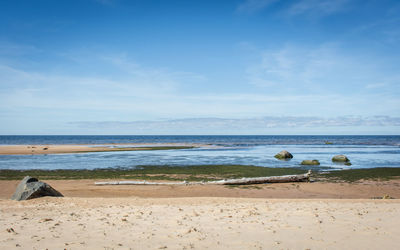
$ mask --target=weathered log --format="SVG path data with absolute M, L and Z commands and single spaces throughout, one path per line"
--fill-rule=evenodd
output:
M 278 176 L 262 177 L 250 178 L 232 179 L 207 182 L 211 184 L 232 185 L 241 185 L 256 184 L 271 183 L 275 183 L 296 182 L 300 182 L 309 181 L 309 178 L 311 174 L 311 172 L 309 169 L 308 173 L 299 175 L 290 175 Z
M 204 182 L 186 182 L 188 181 L 180 182 L 159 182 L 137 181 L 124 181 L 102 182 L 95 182 L 95 185 L 205 185 L 209 184 L 214 185 L 246 185 L 253 184 L 274 183 L 297 182 L 303 182 L 308 181 L 311 174 L 311 169 L 306 174 L 296 175 L 273 176 L 265 177 L 246 178 L 236 179 L 230 179 L 214 181 Z

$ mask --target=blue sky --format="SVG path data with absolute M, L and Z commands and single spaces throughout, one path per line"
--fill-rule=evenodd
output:
M 180 1 L 77 0 L 3 0 L 0 4 L 0 134 L 400 134 L 400 2 L 385 0 L 293 0 Z

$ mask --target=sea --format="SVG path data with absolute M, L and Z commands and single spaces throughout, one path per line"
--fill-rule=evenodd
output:
M 6 145 L 34 145 L 69 144 L 73 145 L 86 144 L 98 145 L 127 144 L 126 146 L 143 143 L 149 144 L 170 143 L 192 143 L 207 144 L 207 147 L 173 150 L 110 152 L 101 152 L 39 155 L 0 155 L 0 169 L 22 170 L 39 169 L 45 170 L 66 169 L 130 169 L 145 165 L 170 166 L 217 165 L 250 165 L 266 167 L 283 167 L 320 170 L 335 170 L 386 167 L 400 167 L 400 135 L 382 136 L 339 135 L 333 136 L 313 135 L 282 135 L 278 136 L 266 135 L 192 135 L 162 135 L 158 136 L 116 135 L 75 135 L 27 136 L 5 136 L 0 136 L 0 147 Z M 350 166 L 332 163 L 331 158 L 338 154 L 345 154 L 353 164 Z M 275 160 L 274 155 L 282 150 L 286 150 L 292 153 L 294 157 L 288 161 Z M 309 166 L 305 167 L 300 165 L 301 161 L 306 159 L 316 159 L 320 161 L 321 166 Z

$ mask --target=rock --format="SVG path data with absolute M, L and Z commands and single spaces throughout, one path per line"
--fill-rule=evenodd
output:
M 315 160 L 303 160 L 301 163 L 301 165 L 320 165 L 320 162 L 319 161 L 314 159 Z
M 285 150 L 284 150 L 280 152 L 274 156 L 276 158 L 280 160 L 285 160 L 292 159 L 293 157 L 293 155 L 289 152 Z
M 351 161 L 344 155 L 336 155 L 332 158 L 332 162 L 337 162 L 348 163 Z
M 45 196 L 49 196 L 62 197 L 64 196 L 59 192 L 46 183 L 42 182 L 35 178 L 34 177 L 26 176 L 19 184 L 17 187 L 15 192 L 11 198 L 11 199 L 20 201 L 21 200 L 25 200 L 37 198 Z

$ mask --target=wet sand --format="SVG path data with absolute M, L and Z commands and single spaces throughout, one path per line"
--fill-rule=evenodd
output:
M 202 197 L 235 197 L 258 198 L 293 198 L 312 199 L 327 198 L 340 199 L 344 198 L 349 199 L 368 199 L 388 195 L 395 198 L 400 198 L 400 180 L 382 181 L 366 181 L 355 183 L 342 183 L 324 182 L 302 183 L 281 183 L 271 184 L 245 185 L 237 187 L 233 187 L 220 185 L 191 185 L 187 186 L 181 185 L 128 185 L 96 186 L 93 182 L 106 180 L 41 180 L 49 184 L 67 197 L 131 197 L 154 198 Z M 19 180 L 5 181 L 0 181 L 0 198 L 5 199 L 10 198 L 19 182 Z

